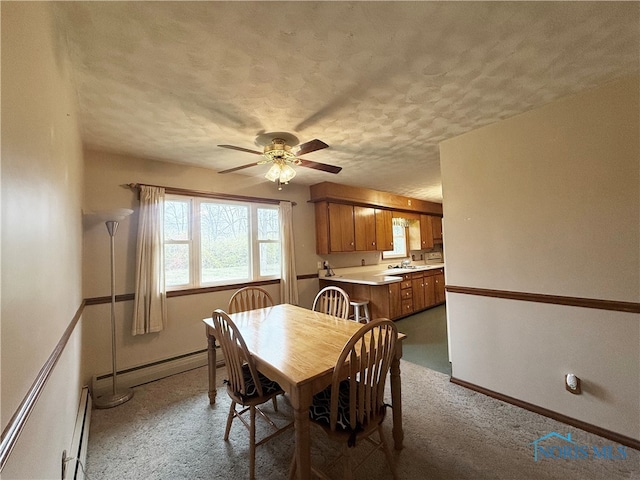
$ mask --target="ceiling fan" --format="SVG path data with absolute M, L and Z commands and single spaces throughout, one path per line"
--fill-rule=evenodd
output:
M 257 145 L 264 145 L 263 152 L 230 145 L 218 145 L 219 147 L 231 149 L 263 156 L 262 160 L 218 172 L 222 174 L 236 171 L 258 165 L 273 164 L 265 176 L 269 180 L 277 183 L 279 191 L 283 184 L 287 184 L 296 174 L 293 165 L 297 165 L 336 174 L 343 168 L 335 166 L 303 159 L 298 157 L 328 147 L 328 145 L 320 140 L 316 139 L 300 144 L 294 135 L 284 132 L 275 132 L 259 135 L 256 140 Z

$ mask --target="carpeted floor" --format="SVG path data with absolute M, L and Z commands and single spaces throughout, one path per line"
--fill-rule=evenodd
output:
M 394 453 L 400 479 L 503 479 L 507 480 L 524 479 L 546 480 L 557 479 L 640 479 L 640 452 L 624 447 L 625 459 L 593 459 L 593 446 L 604 452 L 611 445 L 612 452 L 619 454 L 618 445 L 608 440 L 452 384 L 447 375 L 402 360 L 403 414 L 406 448 Z M 228 443 L 222 440 L 229 402 L 225 389 L 219 386 L 217 405 L 209 406 L 207 394 L 207 368 L 203 367 L 135 388 L 135 397 L 121 407 L 92 411 L 86 474 L 90 480 L 154 479 L 158 480 L 239 479 L 248 477 L 248 433 L 236 420 Z M 293 431 L 289 431 L 257 449 L 257 479 L 286 479 L 294 446 Z M 589 454 L 588 458 L 564 459 L 545 458 L 542 454 L 535 462 L 532 442 L 551 432 L 567 435 Z M 318 428 L 312 428 L 312 463 L 321 468 L 336 456 L 338 449 Z M 371 456 L 356 474 L 357 479 L 387 479 L 391 477 L 383 454 Z M 279 397 L 280 412 L 274 416 L 275 422 L 288 423 L 291 410 L 287 398 Z M 568 444 L 556 437 L 540 442 L 558 454 Z M 326 472 L 333 478 L 341 478 L 341 463 Z M 391 442 L 391 419 L 389 415 L 385 422 L 387 438 Z M 364 444 L 357 447 L 358 454 L 368 446 Z M 225 372 L 218 372 L 220 382 Z

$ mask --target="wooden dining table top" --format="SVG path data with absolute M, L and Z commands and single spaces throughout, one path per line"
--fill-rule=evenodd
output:
M 319 379 L 327 379 L 335 367 L 335 363 L 343 347 L 351 337 L 363 325 L 352 321 L 343 319 L 290 304 L 280 304 L 275 306 L 231 314 L 230 316 L 239 329 L 249 350 L 255 358 L 259 368 L 265 375 L 276 372 L 280 382 L 284 382 L 293 387 Z M 212 319 L 204 319 L 205 323 L 213 328 Z M 399 333 L 399 340 L 406 336 Z

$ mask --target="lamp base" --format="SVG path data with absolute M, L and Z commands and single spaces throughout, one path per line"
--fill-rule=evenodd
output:
M 122 404 L 126 402 L 132 398 L 134 391 L 129 387 L 126 391 L 107 394 L 102 395 L 94 399 L 93 403 L 97 408 L 102 409 L 111 408 Z

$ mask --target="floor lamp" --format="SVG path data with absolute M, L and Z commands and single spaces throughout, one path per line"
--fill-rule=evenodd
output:
M 116 346 L 115 307 L 115 235 L 120 221 L 133 213 L 132 209 L 118 209 L 98 214 L 105 220 L 106 227 L 110 236 L 111 282 L 111 331 L 112 353 L 112 393 L 106 393 L 94 399 L 94 405 L 98 408 L 109 408 L 117 406 L 126 402 L 133 397 L 133 391 L 130 387 L 123 391 L 118 392 L 117 383 Z

